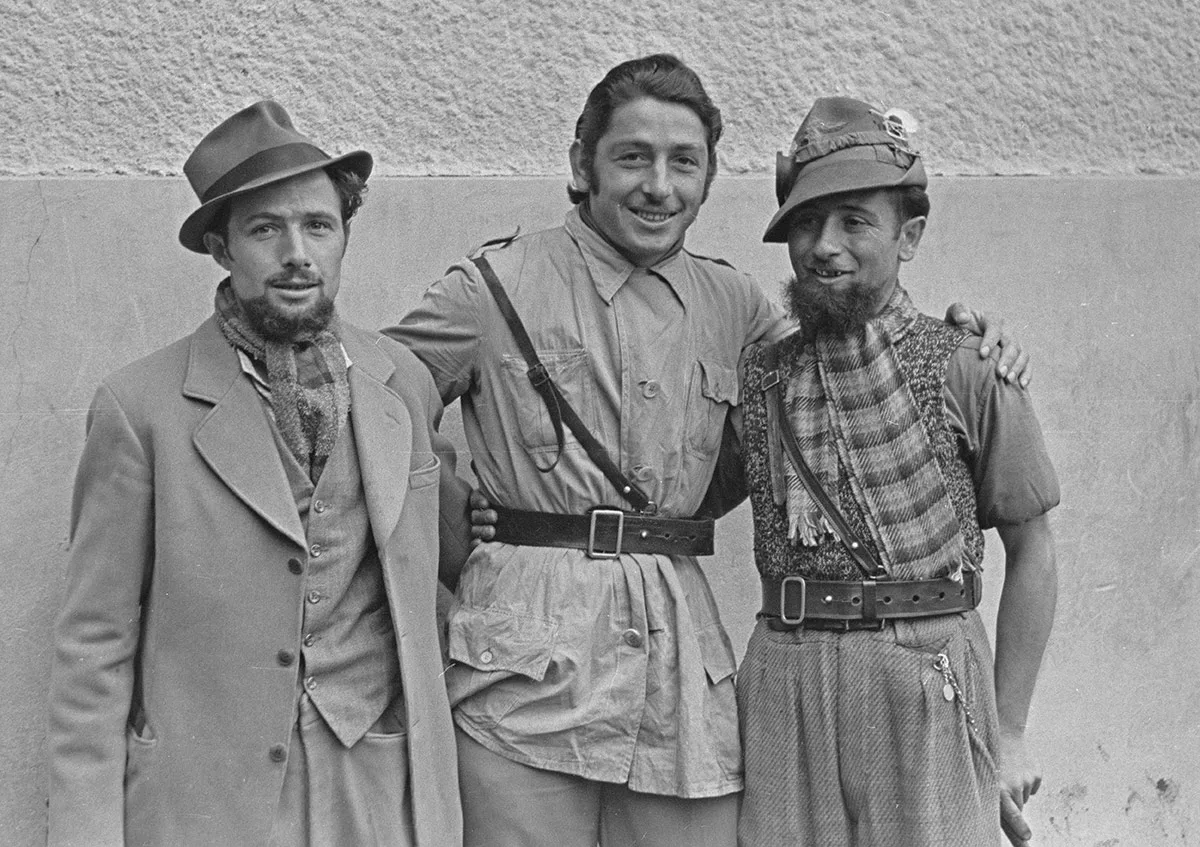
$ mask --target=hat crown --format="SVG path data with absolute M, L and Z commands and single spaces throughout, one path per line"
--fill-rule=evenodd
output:
M 817 99 L 801 123 L 793 140 L 789 154 L 800 164 L 846 147 L 881 144 L 915 154 L 916 150 L 911 145 L 907 130 L 899 116 L 877 109 L 862 101 L 847 97 L 825 97 Z
M 197 196 L 203 201 L 213 185 L 232 170 L 252 157 L 269 150 L 297 144 L 301 144 L 311 148 L 316 155 L 327 158 L 311 141 L 297 131 L 285 109 L 279 104 L 270 100 L 263 100 L 243 109 L 223 122 L 204 137 L 184 164 L 184 172 Z

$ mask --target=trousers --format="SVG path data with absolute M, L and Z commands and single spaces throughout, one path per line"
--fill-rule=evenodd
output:
M 269 843 L 271 847 L 333 847 L 338 844 L 359 847 L 415 847 L 409 779 L 408 738 L 401 697 L 396 700 L 357 743 L 348 749 L 338 740 L 306 694 L 301 694 L 296 725 L 293 729 L 281 798 Z
M 464 847 L 597 847 L 731 847 L 735 844 L 739 794 L 714 798 L 690 799 L 633 792 L 625 785 L 592 781 L 573 775 L 537 769 L 499 756 L 458 730 L 459 772 L 464 814 Z
M 991 649 L 978 614 L 972 612 L 888 623 L 882 631 L 828 632 L 799 629 L 777 633 L 760 621 L 751 638 L 736 682 L 747 777 L 738 840 L 743 847 L 882 847 L 917 845 L 924 847 L 993 847 L 1000 843 L 998 774 L 995 761 L 998 737 Z

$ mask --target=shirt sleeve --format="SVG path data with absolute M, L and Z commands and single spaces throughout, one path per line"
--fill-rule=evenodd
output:
M 971 469 L 975 485 L 979 521 L 983 528 L 1022 523 L 1048 511 L 1059 503 L 1060 493 L 1058 479 L 1048 454 L 1029 392 L 997 378 L 993 361 L 978 358 L 979 337 L 969 337 L 951 356 L 943 392 L 950 426 L 959 440 L 962 455 Z
M 796 323 L 787 316 L 782 307 L 765 295 L 757 281 L 747 274 L 744 279 L 749 289 L 749 317 L 746 336 L 743 342 L 743 347 L 763 341 L 777 341 L 794 331 L 796 327 Z
M 425 292 L 419 304 L 396 325 L 380 330 L 383 334 L 405 345 L 423 362 L 432 375 L 443 403 L 447 404 L 468 391 L 474 378 L 481 336 L 478 299 L 481 285 L 465 262 L 451 268 L 444 277 L 432 284 Z

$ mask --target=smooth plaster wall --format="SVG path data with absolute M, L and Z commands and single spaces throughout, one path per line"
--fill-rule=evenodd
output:
M 1194 335 L 1200 309 L 1194 269 L 1200 265 L 1200 180 L 1193 178 L 941 178 L 933 182 L 934 216 L 917 260 L 905 266 L 902 278 L 922 309 L 939 314 L 953 298 L 1003 314 L 1036 358 L 1034 397 L 1062 485 L 1063 504 L 1052 513 L 1062 579 L 1058 617 L 1032 712 L 1029 734 L 1044 767 L 1045 785 L 1029 807 L 1039 844 L 1137 847 L 1194 844 L 1200 822 L 1200 634 L 1200 404 L 1200 348 Z M 112 370 L 188 332 L 208 314 L 220 269 L 207 257 L 185 253 L 175 242 L 177 225 L 193 206 L 185 182 L 177 179 L 0 179 L 0 260 L 5 308 L 0 317 L 0 455 L 8 494 L 0 500 L 0 651 L 4 664 L 4 727 L 0 742 L 0 844 L 38 844 L 44 827 L 44 711 L 52 620 L 63 589 L 71 480 L 82 443 L 86 408 L 98 381 Z M 368 327 L 387 324 L 413 305 L 428 282 L 471 246 L 520 224 L 528 230 L 556 223 L 567 206 L 560 179 L 377 179 L 353 233 L 338 305 L 350 319 Z M 758 241 L 773 204 L 769 178 L 720 178 L 688 242 L 696 252 L 725 256 L 775 294 L 786 269 L 785 250 Z M 717 555 L 705 565 L 740 655 L 757 607 L 747 510 L 744 506 L 721 523 Z M 1003 567 L 991 532 L 984 618 L 993 620 Z
M 332 149 L 363 145 L 377 154 L 383 175 L 545 175 L 561 173 L 568 135 L 588 90 L 615 62 L 652 51 L 674 51 L 700 71 L 728 124 L 720 165 L 727 172 L 768 174 L 814 96 L 846 93 L 911 111 L 926 129 L 916 140 L 929 153 L 935 172 L 949 174 L 1186 174 L 1200 171 L 1200 134 L 1192 111 L 1200 98 L 1200 30 L 1194 0 L 905 0 L 778 0 L 562 3 L 549 0 L 348 0 L 336 4 L 271 0 L 0 0 L 0 175 L 177 174 L 196 140 L 226 115 L 264 95 L 295 109 L 299 124 Z

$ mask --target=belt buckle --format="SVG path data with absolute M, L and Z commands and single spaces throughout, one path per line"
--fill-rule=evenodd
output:
M 617 509 L 594 509 L 590 514 L 590 522 L 587 548 L 586 552 L 588 557 L 594 559 L 615 559 L 620 557 L 623 537 L 625 513 Z M 611 551 L 597 551 L 595 547 L 597 527 L 597 517 L 602 516 L 616 518 L 616 541 L 615 548 Z
M 779 618 L 786 626 L 798 626 L 804 621 L 806 614 L 806 583 L 803 577 L 793 575 L 782 578 L 780 587 Z M 799 585 L 800 595 L 800 612 L 799 617 L 793 618 L 788 616 L 786 598 L 789 583 Z

